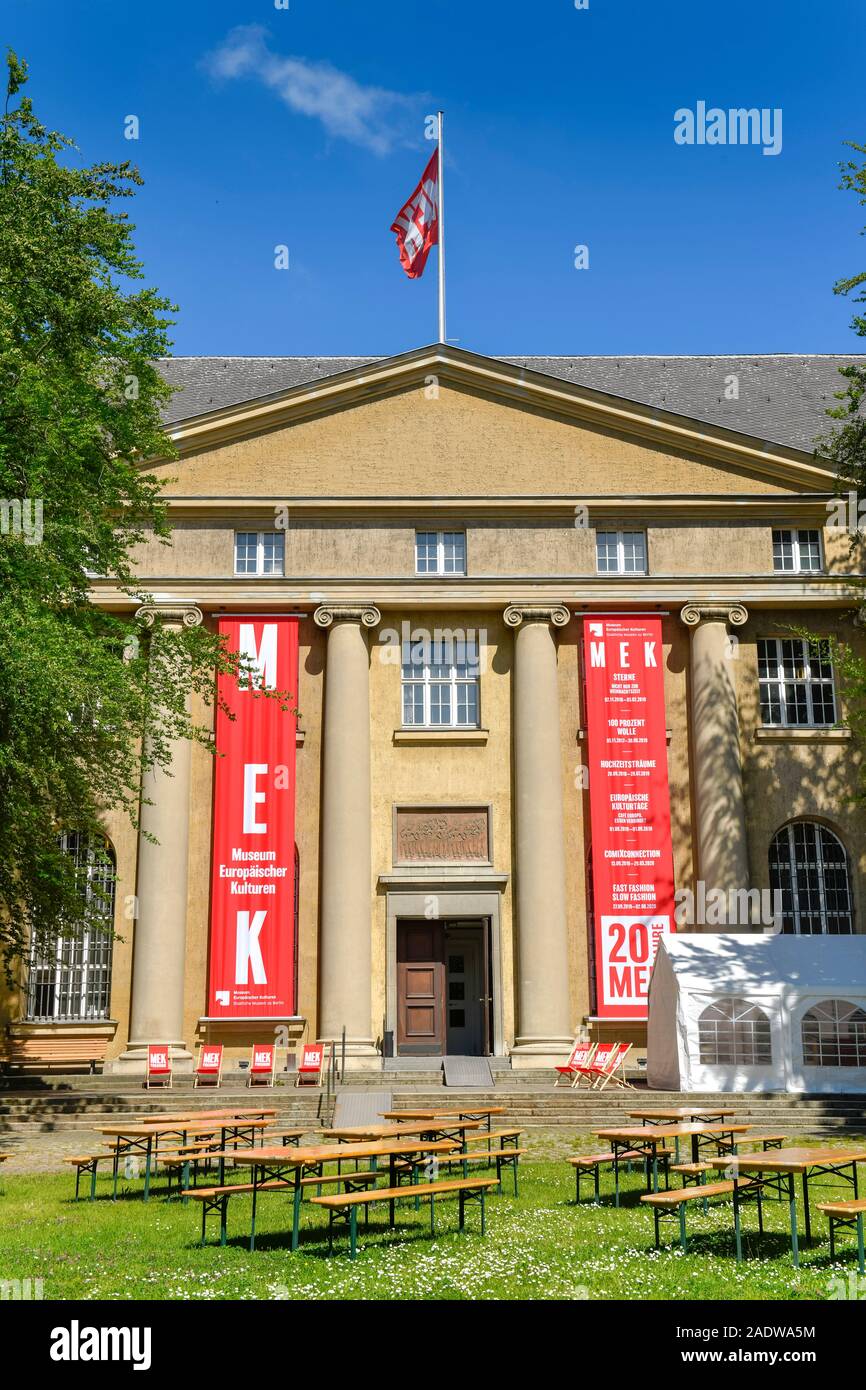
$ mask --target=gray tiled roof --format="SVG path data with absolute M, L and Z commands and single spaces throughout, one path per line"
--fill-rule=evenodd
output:
M 810 451 L 817 435 L 825 433 L 829 423 L 825 411 L 844 382 L 837 369 L 850 362 L 865 363 L 866 358 L 836 355 L 782 354 L 742 356 L 657 356 L 509 357 L 499 359 L 555 378 L 778 443 Z M 161 372 L 170 383 L 182 388 L 171 400 L 164 416 L 168 424 L 345 372 L 385 359 L 369 357 L 179 357 L 160 360 Z M 738 377 L 738 400 L 725 399 L 726 377 Z

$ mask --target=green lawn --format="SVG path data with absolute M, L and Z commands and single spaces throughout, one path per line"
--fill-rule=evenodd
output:
M 673 1246 L 656 1253 L 652 1248 L 652 1216 L 638 1201 L 641 1184 L 636 1174 L 624 1177 L 623 1207 L 574 1205 L 572 1170 L 564 1163 L 532 1161 L 521 1166 L 521 1195 L 490 1198 L 486 1239 L 480 1237 L 478 1208 L 467 1208 L 467 1232 L 458 1233 L 456 1202 L 437 1204 L 438 1239 L 429 1239 L 429 1208 L 416 1213 L 410 1203 L 398 1206 L 396 1232 L 388 1232 L 385 1209 L 375 1214 L 370 1231 L 361 1234 L 358 1259 L 350 1263 L 342 1238 L 336 1256 L 328 1259 L 322 1214 L 307 1204 L 303 1210 L 301 1249 L 293 1256 L 288 1248 L 291 1202 L 282 1193 L 260 1200 L 256 1253 L 247 1250 L 250 1198 L 238 1196 L 229 1207 L 229 1246 L 199 1247 L 199 1206 L 166 1199 L 159 1179 L 147 1206 L 139 1198 L 141 1184 L 126 1183 L 122 1200 L 110 1201 L 110 1179 L 99 1178 L 96 1202 L 70 1200 L 75 1180 L 71 1173 L 22 1176 L 0 1173 L 0 1280 L 42 1278 L 45 1299 L 277 1299 L 281 1298 L 398 1299 L 827 1299 L 833 1277 L 857 1271 L 849 1248 L 830 1265 L 824 1216 L 814 1211 L 814 1244 L 801 1250 L 801 1270 L 791 1267 L 786 1203 L 765 1203 L 765 1237 L 757 1239 L 755 1207 L 745 1208 L 747 1260 L 738 1267 L 734 1254 L 731 1205 L 715 1204 L 705 1217 L 697 1207 L 689 1211 L 689 1254 Z M 604 1178 L 603 1196 L 611 1192 L 611 1181 Z M 812 1204 L 828 1191 L 816 1188 Z

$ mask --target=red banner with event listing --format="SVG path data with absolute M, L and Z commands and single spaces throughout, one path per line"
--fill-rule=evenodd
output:
M 213 834 L 213 854 L 208 1015 L 213 1018 L 285 1018 L 295 1015 L 295 790 L 296 714 L 282 708 L 279 698 L 269 698 L 230 676 L 218 677 L 218 694 L 234 717 L 217 709 Z M 298 619 L 282 616 L 262 618 L 220 618 L 219 631 L 232 651 L 240 651 L 258 670 L 253 682 L 262 688 L 288 692 L 296 703 L 298 676 Z
M 649 978 L 661 935 L 674 931 L 674 890 L 667 762 L 661 617 L 638 615 L 584 618 L 584 656 L 592 845 L 592 871 L 598 1017 L 617 1019 L 646 1020 Z

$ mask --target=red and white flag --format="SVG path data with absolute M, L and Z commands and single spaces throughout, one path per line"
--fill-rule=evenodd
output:
M 402 266 L 409 279 L 422 276 L 430 249 L 439 242 L 439 151 L 437 146 L 418 185 L 409 199 L 399 211 L 390 229 L 395 232 Z

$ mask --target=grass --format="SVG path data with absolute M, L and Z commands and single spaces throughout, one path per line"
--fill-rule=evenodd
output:
M 301 1248 L 294 1256 L 289 1249 L 291 1200 L 280 1193 L 259 1201 L 256 1253 L 248 1251 L 250 1199 L 241 1195 L 229 1205 L 229 1246 L 198 1246 L 201 1220 L 198 1204 L 166 1199 L 160 1178 L 147 1205 L 140 1200 L 141 1183 L 124 1183 L 117 1203 L 110 1201 L 110 1178 L 99 1177 L 96 1202 L 72 1201 L 73 1172 L 27 1176 L 0 1174 L 0 1279 L 42 1279 L 44 1299 L 172 1300 L 305 1299 L 631 1299 L 636 1300 L 827 1299 L 834 1281 L 857 1272 L 850 1244 L 830 1263 L 825 1219 L 814 1207 L 830 1190 L 816 1186 L 813 1198 L 813 1244 L 802 1247 L 799 1272 L 791 1265 L 787 1204 L 766 1201 L 764 1238 L 757 1237 L 755 1207 L 745 1208 L 746 1261 L 736 1265 L 730 1204 L 715 1203 L 704 1216 L 698 1207 L 688 1210 L 689 1253 L 672 1244 L 657 1253 L 652 1247 L 652 1215 L 638 1200 L 643 1186 L 636 1172 L 623 1178 L 623 1206 L 592 1206 L 588 1187 L 586 1203 L 575 1207 L 572 1170 L 563 1162 L 523 1161 L 518 1200 L 510 1195 L 510 1175 L 506 1174 L 504 1195 L 488 1199 L 486 1239 L 479 1236 L 479 1208 L 468 1206 L 466 1232 L 458 1233 L 456 1202 L 437 1204 L 438 1239 L 429 1239 L 429 1207 L 416 1213 L 410 1202 L 397 1207 L 397 1230 L 389 1232 L 385 1208 L 373 1215 L 368 1232 L 361 1232 L 358 1258 L 351 1263 L 341 1231 L 336 1257 L 327 1258 L 326 1217 L 310 1205 L 303 1206 Z M 612 1194 L 612 1180 L 602 1177 L 602 1199 Z M 216 1218 L 211 1218 L 214 1239 L 219 1233 Z

